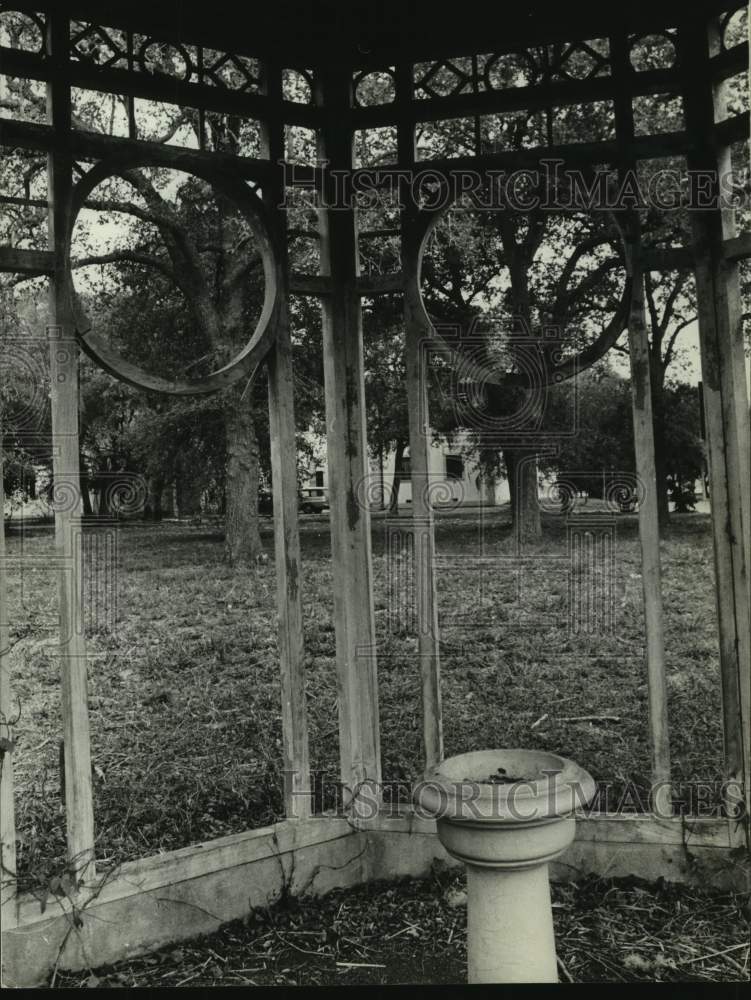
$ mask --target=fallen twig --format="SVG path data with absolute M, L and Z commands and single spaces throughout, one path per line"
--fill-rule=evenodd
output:
M 348 968 L 378 968 L 385 969 L 386 967 L 384 964 L 372 963 L 338 962 L 336 962 L 337 967 Z
M 747 948 L 751 947 L 746 941 L 742 943 L 724 949 L 711 952 L 704 955 L 684 960 L 683 960 L 681 964 L 690 964 L 714 957 L 724 955 L 742 948 Z
M 179 987 L 196 978 L 203 969 L 208 965 L 212 958 L 207 958 L 205 962 L 193 969 L 190 975 L 175 984 L 175 987 Z
M 557 963 L 561 971 L 566 979 L 569 983 L 574 983 L 574 979 L 569 972 L 565 964 L 561 958 L 557 956 Z
M 595 722 L 619 722 L 621 721 L 620 717 L 609 715 L 580 715 L 582 716 L 557 717 L 557 721 L 568 722 L 582 722 L 586 721 Z

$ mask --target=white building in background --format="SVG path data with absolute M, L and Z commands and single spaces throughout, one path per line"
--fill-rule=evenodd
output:
M 490 483 L 480 480 L 478 465 L 460 435 L 456 435 L 452 443 L 444 441 L 432 442 L 428 453 L 430 494 L 436 507 L 447 507 L 465 505 L 493 506 L 507 502 L 509 498 L 508 482 L 504 479 Z M 378 457 L 370 459 L 370 474 L 366 492 L 373 509 L 388 507 L 394 486 L 396 453 L 392 451 L 384 454 L 382 467 Z M 303 489 L 319 491 L 325 496 L 328 486 L 325 439 L 311 433 L 308 437 L 314 456 L 302 481 Z M 403 477 L 399 490 L 399 506 L 409 506 L 412 502 L 412 485 L 410 479 L 409 448 L 405 452 Z

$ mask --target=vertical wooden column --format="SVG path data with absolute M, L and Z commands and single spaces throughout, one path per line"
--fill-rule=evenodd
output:
M 5 929 L 16 925 L 16 840 L 13 775 L 13 732 L 12 725 L 14 711 L 11 705 L 9 612 L 7 598 L 7 581 L 5 565 L 5 539 L 2 434 L 2 426 L 0 423 L 0 922 Z
M 731 373 L 734 394 L 738 401 L 737 416 L 738 452 L 740 463 L 739 474 L 741 483 L 751 484 L 751 429 L 749 425 L 748 398 L 739 265 L 737 260 L 724 260 L 723 264 L 726 284 L 729 315 L 729 331 L 732 355 Z M 751 488 L 747 488 L 742 494 L 742 505 L 744 557 L 747 569 L 747 583 L 751 574 Z M 732 87 L 731 80 L 723 80 L 713 85 L 712 89 L 715 118 L 719 121 L 725 117 Z M 726 240 L 736 237 L 735 209 L 730 205 L 720 207 L 722 238 Z M 729 176 L 733 170 L 731 150 L 729 146 L 719 143 L 715 146 L 719 174 Z M 721 24 L 714 18 L 709 21 L 708 39 L 710 56 L 721 52 Z
M 633 218 L 627 251 L 633 288 L 628 325 L 632 411 L 636 470 L 644 495 L 639 505 L 638 521 L 640 542 L 648 685 L 649 727 L 652 759 L 653 809 L 663 817 L 671 812 L 671 774 L 661 568 L 659 519 L 648 333 L 645 314 L 644 279 L 638 218 Z M 615 103 L 616 133 L 619 149 L 619 172 L 635 170 L 636 164 L 632 152 L 634 133 L 633 112 L 627 78 L 630 72 L 629 37 L 623 32 L 611 38 L 610 44 L 613 75 L 620 85 Z
M 351 172 L 353 164 L 352 92 L 351 74 L 346 68 L 334 67 L 322 72 L 316 83 L 316 99 L 323 115 L 318 155 L 327 163 L 319 221 L 321 244 L 321 272 L 331 278 L 332 290 L 323 301 L 323 339 L 328 461 L 339 704 L 341 776 L 346 790 L 364 781 L 380 782 L 380 747 L 375 628 L 373 604 L 370 520 L 366 484 L 368 474 L 361 305 L 357 285 L 359 269 L 355 213 L 352 205 L 338 197 L 333 171 Z
M 58 585 L 67 844 L 69 861 L 81 879 L 94 878 L 94 832 L 87 688 L 87 660 L 82 617 L 81 509 L 78 422 L 78 353 L 65 285 L 65 240 L 69 217 L 72 165 L 69 140 L 71 123 L 68 72 L 69 26 L 67 16 L 50 10 L 47 44 L 51 75 L 47 88 L 48 121 L 55 131 L 54 147 L 48 157 L 48 184 L 50 204 L 48 222 L 50 245 L 55 253 L 55 269 L 50 288 L 49 329 L 53 463 L 53 477 L 56 501 L 55 520 L 55 544 L 61 563 Z
M 412 504 L 415 607 L 422 694 L 423 722 L 423 753 L 426 770 L 432 768 L 443 760 L 443 732 L 440 673 L 440 642 L 436 593 L 434 516 L 431 499 L 429 472 L 430 427 L 425 365 L 428 355 L 424 348 L 431 331 L 424 327 L 419 301 L 419 243 L 416 224 L 416 207 L 412 205 L 410 195 L 411 186 L 408 180 L 401 185 L 401 250 L 404 287 L 405 359 L 409 428 L 410 465 L 412 489 Z M 414 170 L 414 124 L 411 110 L 412 92 L 411 64 L 403 62 L 397 70 L 397 98 L 399 113 L 397 130 L 399 168 Z
M 751 797 L 749 765 L 750 726 L 749 719 L 751 640 L 749 632 L 748 562 L 744 542 L 748 512 L 748 456 L 742 453 L 747 444 L 748 403 L 744 368 L 738 346 L 740 309 L 737 301 L 738 285 L 733 275 L 736 266 L 723 258 L 724 221 L 719 204 L 719 173 L 727 159 L 718 153 L 714 119 L 714 96 L 709 59 L 708 25 L 699 19 L 682 23 L 679 33 L 679 57 L 683 70 L 684 109 L 687 129 L 694 142 L 686 157 L 689 170 L 700 172 L 717 200 L 716 207 L 705 207 L 691 211 L 705 418 L 708 448 L 718 617 L 726 768 L 726 779 L 735 786 L 728 799 L 737 799 L 739 791 L 744 794 L 747 806 Z
M 645 495 L 639 505 L 639 527 L 647 657 L 649 722 L 652 756 L 653 807 L 660 817 L 671 812 L 669 727 L 668 723 L 658 505 L 651 391 L 649 347 L 645 313 L 644 276 L 640 255 L 640 245 L 638 241 L 631 247 L 633 290 L 628 329 L 631 381 L 631 391 L 636 471 Z
M 269 218 L 272 222 L 279 294 L 275 343 L 267 358 L 278 621 L 278 640 L 281 680 L 283 747 L 285 778 L 285 810 L 288 818 L 308 818 L 311 813 L 311 798 L 301 586 L 301 556 L 298 518 L 297 473 L 292 356 L 288 302 L 289 289 L 284 201 L 283 167 L 279 164 L 262 192 Z M 265 88 L 269 101 L 269 120 L 262 126 L 262 154 L 275 164 L 284 159 L 284 127 L 282 115 L 282 67 L 270 63 L 265 66 Z

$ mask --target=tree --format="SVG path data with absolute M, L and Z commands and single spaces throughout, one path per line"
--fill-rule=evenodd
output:
M 556 452 L 546 463 L 548 471 L 555 473 L 565 482 L 568 477 L 574 477 L 570 481 L 593 497 L 604 497 L 603 478 L 607 479 L 607 473 L 634 473 L 635 465 L 629 382 L 613 370 L 608 361 L 604 359 L 580 375 L 575 386 L 572 382 L 562 383 L 551 392 L 551 436 L 555 434 L 557 412 L 568 407 L 568 397 L 575 392 L 577 397 L 578 426 L 574 435 L 559 436 L 556 441 Z M 561 499 L 567 499 L 565 489 Z
M 645 288 L 648 318 L 651 392 L 652 397 L 658 513 L 662 528 L 668 523 L 668 466 L 670 451 L 667 443 L 670 431 L 669 402 L 667 395 L 668 371 L 681 363 L 679 336 L 696 321 L 695 289 L 692 275 L 687 271 L 674 272 L 645 272 Z
M 504 270 L 510 308 L 503 323 L 509 333 L 509 369 L 519 365 L 512 344 L 529 338 L 530 318 L 559 324 L 562 330 L 578 317 L 584 348 L 573 368 L 581 371 L 612 347 L 625 323 L 626 288 L 619 301 L 616 276 L 621 265 L 617 233 L 603 240 L 597 258 L 596 228 L 581 215 L 580 226 L 570 225 L 564 239 L 556 239 L 554 216 L 533 210 L 486 212 L 484 222 L 500 239 L 496 270 Z M 427 123 L 418 130 L 418 148 L 423 155 L 458 156 L 487 151 L 606 137 L 612 122 L 610 109 L 590 105 L 475 117 L 453 122 Z M 647 297 L 651 329 L 652 383 L 661 516 L 666 518 L 664 389 L 668 367 L 677 360 L 677 336 L 691 324 L 693 291 L 686 272 L 667 272 L 648 276 Z M 462 327 L 462 314 L 472 310 L 490 315 L 488 289 L 481 274 L 493 245 L 478 238 L 473 246 L 462 246 L 458 233 L 460 225 L 452 221 L 457 252 L 444 262 L 443 298 L 452 300 L 450 311 Z M 538 537 L 540 531 L 534 449 L 503 447 L 503 455 L 513 494 L 518 498 L 514 511 L 522 537 Z M 502 57 L 494 68 L 498 85 L 514 86 L 538 84 L 563 55 L 560 47 L 554 45 Z M 689 243 L 687 211 L 662 212 L 646 204 L 640 211 L 646 244 L 656 249 Z M 656 132 L 681 126 L 672 100 L 660 95 L 640 98 L 639 118 Z M 655 69 L 674 57 L 673 46 L 666 37 L 651 36 L 636 42 L 631 59 L 639 69 Z M 508 379 L 498 393 L 491 389 L 484 403 L 500 417 L 512 410 L 520 395 L 514 379 Z M 535 292 L 535 268 L 544 268 L 554 259 L 565 261 L 558 290 L 551 281 L 545 294 L 543 281 Z M 739 85 L 733 84 L 728 95 L 728 112 L 738 113 L 747 111 L 747 82 L 744 74 Z M 591 61 L 592 51 L 575 53 L 566 65 L 569 75 L 592 70 L 576 60 Z M 498 467 L 493 448 L 480 441 L 483 458 L 488 467 Z M 589 262 L 587 272 L 576 288 L 566 289 L 565 277 L 574 279 Z M 469 78 L 473 72 L 469 59 L 453 61 Z M 641 165 L 643 177 L 667 163 Z M 424 291 L 428 299 L 433 275 L 424 271 Z M 432 314 L 439 320 L 446 314 L 434 300 Z M 599 333 L 590 327 L 598 313 L 602 320 Z M 581 298 L 581 312 L 572 298 Z M 584 328 L 589 310 L 590 329 Z M 684 160 L 671 166 L 686 167 Z M 461 359 L 461 346 L 454 353 Z M 742 41 L 734 36 L 728 43 Z
M 693 497 L 695 480 L 702 478 L 706 463 L 706 452 L 701 436 L 700 400 L 697 389 L 684 383 L 677 383 L 668 387 L 665 392 L 665 418 L 666 478 L 672 485 L 673 498 L 676 502 L 676 512 L 682 512 L 682 499 L 689 495 Z
M 125 171 L 93 192 L 76 233 L 77 270 L 99 268 L 99 277 L 90 277 L 82 294 L 91 301 L 94 291 L 109 301 L 110 309 L 99 308 L 95 319 L 115 324 L 107 332 L 138 363 L 160 374 L 183 374 L 188 344 L 196 349 L 190 374 L 196 375 L 226 361 L 251 334 L 262 287 L 261 263 L 245 224 L 233 206 L 198 179 L 178 172 L 142 169 Z M 256 513 L 260 446 L 257 425 L 266 406 L 264 387 L 259 377 L 251 390 L 240 384 L 221 395 L 224 433 L 226 511 L 225 520 L 225 550 L 229 562 L 252 560 L 261 548 Z M 120 98 L 103 95 L 76 99 L 73 119 L 78 128 L 114 129 Z M 206 115 L 205 125 L 212 148 L 240 153 L 247 136 L 240 118 L 228 115 Z M 167 142 L 186 130 L 199 133 L 198 113 L 176 108 L 170 113 L 155 112 L 145 125 L 155 131 L 154 140 Z M 44 96 L 29 80 L 11 82 L 2 103 L 14 110 L 43 109 Z M 40 162 L 31 159 L 23 175 L 28 186 L 38 174 Z M 159 314 L 167 321 L 147 329 L 145 321 Z M 126 332 L 118 316 L 129 312 L 132 323 Z M 39 207 L 34 225 L 44 224 L 44 209 Z M 104 247 L 106 229 L 111 226 L 112 246 Z M 176 58 L 167 46 L 160 58 Z M 19 215 L 17 237 L 26 223 Z M 123 301 L 114 304 L 115 292 L 121 292 Z
M 629 297 L 616 230 L 604 214 L 537 210 L 522 214 L 506 206 L 497 212 L 453 211 L 436 228 L 426 256 L 423 291 L 428 310 L 436 325 L 454 324 L 457 332 L 450 345 L 458 368 L 471 382 L 473 368 L 485 371 L 476 441 L 487 466 L 494 452 L 501 448 L 510 486 L 513 516 L 521 539 L 540 538 L 540 510 L 537 498 L 537 453 L 550 385 L 558 373 L 570 376 L 603 356 L 623 330 Z M 514 417 L 526 410 L 523 421 Z
M 0 287 L 0 348 L 3 360 L 2 378 L 0 382 L 0 419 L 2 423 L 2 445 L 3 477 L 6 499 L 16 504 L 35 497 L 36 467 L 51 465 L 49 443 L 50 434 L 49 383 L 48 348 L 44 337 L 46 300 L 38 281 L 21 286 Z
M 369 445 L 372 453 L 377 457 L 381 473 L 381 504 L 386 504 L 386 494 L 382 491 L 384 456 L 393 451 L 395 464 L 392 490 L 388 497 L 388 507 L 392 513 L 397 510 L 401 484 L 406 477 L 405 456 L 409 440 L 409 430 L 405 381 L 404 344 L 401 322 L 401 302 L 388 295 L 364 303 L 363 312 L 366 406 Z
M 170 376 L 198 375 L 227 361 L 248 338 L 260 309 L 262 264 L 239 213 L 202 181 L 173 171 L 132 170 L 105 184 L 105 196 L 95 191 L 96 225 L 104 221 L 116 227 L 118 248 L 101 250 L 89 224 L 75 241 L 75 270 L 98 268 L 96 276 L 87 278 L 93 291 L 110 303 L 108 334 L 126 355 L 154 373 Z M 248 392 L 245 385 L 226 390 L 218 397 L 224 418 L 225 492 L 225 552 L 229 563 L 254 560 L 261 547 L 256 514 L 259 459 L 258 421 L 263 419 L 263 387 L 260 381 Z
M 547 470 L 558 475 L 565 481 L 568 476 L 574 476 L 575 485 L 595 497 L 603 497 L 603 478 L 607 484 L 607 472 L 635 474 L 635 462 L 629 381 L 616 373 L 606 359 L 582 373 L 576 386 L 570 381 L 553 388 L 549 413 L 550 438 L 555 438 L 556 428 L 561 425 L 560 413 L 569 408 L 569 395 L 577 392 L 578 429 L 575 435 L 558 437 L 555 455 L 545 461 Z M 663 394 L 663 413 L 667 462 L 666 474 L 674 487 L 693 489 L 694 480 L 701 476 L 704 459 L 704 450 L 700 435 L 699 403 L 696 390 L 684 382 L 665 387 Z

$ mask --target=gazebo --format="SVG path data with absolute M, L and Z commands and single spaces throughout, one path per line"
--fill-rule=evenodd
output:
M 660 791 L 653 815 L 582 817 L 570 853 L 578 870 L 731 883 L 740 876 L 739 848 L 748 850 L 749 730 L 749 417 L 738 268 L 751 254 L 750 234 L 737 232 L 719 180 L 729 169 L 730 147 L 749 137 L 749 115 L 725 113 L 724 87 L 748 69 L 748 43 L 726 45 L 724 29 L 740 6 L 735 0 L 684 3 L 475 5 L 452 16 L 417 0 L 386 9 L 362 2 L 257 4 L 37 2 L 1 6 L 25 17 L 36 44 L 0 48 L 2 73 L 46 84 L 47 121 L 0 118 L 0 146 L 37 150 L 47 155 L 49 244 L 45 251 L 0 246 L 2 271 L 49 276 L 55 489 L 73 497 L 56 505 L 67 850 L 75 881 L 54 909 L 17 890 L 5 565 L 0 580 L 0 657 L 2 661 L 2 928 L 7 982 L 40 982 L 54 964 L 71 969 L 106 963 L 210 930 L 245 913 L 291 879 L 290 892 L 324 891 L 370 879 L 421 873 L 442 853 L 433 821 L 405 807 L 399 816 L 377 809 L 380 768 L 378 691 L 369 508 L 362 494 L 368 473 L 364 396 L 361 297 L 389 293 L 403 295 L 413 509 L 412 543 L 425 768 L 435 768 L 443 759 L 441 684 L 423 352 L 431 338 L 450 355 L 421 303 L 420 272 L 424 243 L 448 202 L 496 177 L 558 161 L 564 172 L 587 178 L 602 165 L 622 178 L 641 162 L 681 157 L 695 183 L 689 195 L 692 238 L 685 246 L 645 249 L 624 205 L 609 206 L 622 229 L 631 298 L 628 324 L 637 470 L 642 483 L 654 482 L 654 451 L 642 275 L 647 269 L 691 264 L 696 277 L 706 438 L 708 444 L 723 713 L 726 809 L 721 819 L 670 815 L 670 763 L 656 503 L 648 494 L 639 505 L 653 783 Z M 77 392 L 80 349 L 117 378 L 150 391 L 189 395 L 222 390 L 265 364 L 268 368 L 287 819 L 274 826 L 127 863 L 104 879 L 97 877 L 88 718 L 86 645 L 81 622 L 81 550 Z M 70 239 L 76 217 L 98 182 L 139 166 L 172 168 L 198 176 L 235 203 L 251 227 L 262 255 L 265 287 L 261 319 L 236 358 L 203 378 L 173 382 L 136 367 L 114 352 L 78 308 L 70 271 Z M 376 807 L 358 818 L 314 816 L 311 809 L 303 643 L 292 357 L 288 311 L 289 294 L 316 296 L 322 305 L 342 782 L 353 800 L 369 788 Z M 140 139 L 134 106 L 139 99 L 244 116 L 260 125 L 261 153 L 249 157 Z M 612 117 L 612 135 L 579 142 L 540 141 L 519 151 L 479 141 L 484 115 L 605 102 Z M 400 193 L 400 270 L 376 278 L 358 273 L 358 215 L 352 193 L 359 183 Z M 288 265 L 285 191 L 304 185 L 316 193 L 320 266 L 318 275 L 296 273 Z M 129 107 L 127 135 L 80 131 L 71 122 L 72 88 L 125 95 Z M 415 127 L 459 118 L 477 122 L 478 143 L 463 156 L 416 159 Z M 635 126 L 634 100 L 659 93 L 679 103 L 684 123 L 674 131 L 656 134 Z M 372 129 L 390 130 L 394 160 L 373 170 L 355 165 L 355 134 Z M 306 129 L 318 145 L 317 163 L 285 163 L 285 129 Z M 663 40 L 661 62 L 638 69 L 630 58 L 634 44 L 653 35 Z M 496 68 L 508 57 L 537 61 L 538 72 L 510 87 Z M 363 85 L 372 73 L 388 79 L 387 99 L 372 103 Z M 155 65 L 153 51 L 167 45 L 176 56 L 172 75 Z M 302 84 L 293 96 L 284 83 L 291 71 Z

